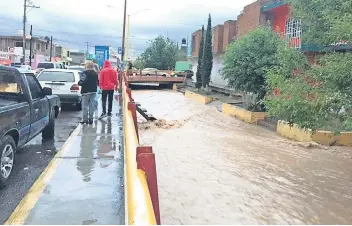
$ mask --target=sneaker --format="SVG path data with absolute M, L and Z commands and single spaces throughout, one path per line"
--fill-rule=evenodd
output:
M 88 121 L 84 120 L 79 123 L 83 124 L 88 124 Z
M 107 116 L 110 117 L 113 115 L 110 113 L 109 112 Z
M 93 119 L 89 119 L 88 122 L 88 124 L 93 124 Z

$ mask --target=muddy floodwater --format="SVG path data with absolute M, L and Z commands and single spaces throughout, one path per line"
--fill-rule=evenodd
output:
M 156 155 L 160 204 L 162 224 L 352 224 L 352 159 L 351 148 L 314 146 L 307 148 L 301 144 L 280 137 L 267 129 L 245 123 L 229 116 L 225 116 L 214 107 L 199 104 L 185 97 L 180 93 L 169 91 L 133 91 L 134 98 L 138 102 L 160 121 L 153 123 L 146 123 L 139 117 L 141 144 L 152 145 Z

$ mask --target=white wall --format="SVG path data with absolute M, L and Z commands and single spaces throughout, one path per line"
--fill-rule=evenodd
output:
M 220 70 L 222 66 L 221 61 L 221 55 L 214 55 L 213 58 L 213 66 L 211 76 L 211 84 L 217 85 L 220 86 L 227 86 L 227 82 L 224 80 L 222 78 L 219 71 Z M 196 75 L 198 62 L 198 58 L 197 57 L 193 57 L 188 59 L 188 60 L 192 65 L 192 71 L 194 72 L 193 81 L 196 82 Z

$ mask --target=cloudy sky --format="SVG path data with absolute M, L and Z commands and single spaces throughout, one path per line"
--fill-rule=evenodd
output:
M 33 24 L 33 36 L 53 36 L 54 41 L 70 48 L 81 49 L 85 49 L 85 42 L 89 42 L 90 50 L 93 53 L 95 45 L 109 45 L 115 47 L 121 46 L 121 42 L 123 18 L 123 4 L 124 0 L 31 0 L 33 4 L 41 7 L 38 9 L 30 9 L 28 13 L 28 18 L 27 27 Z M 139 54 L 145 49 L 147 41 L 154 38 L 159 35 L 167 36 L 172 39 L 179 42 L 194 31 L 200 28 L 202 24 L 206 24 L 207 19 L 209 12 L 212 16 L 212 25 L 222 24 L 225 20 L 235 19 L 244 6 L 255 0 L 218 0 L 214 1 L 194 0 L 128 0 L 127 7 L 127 14 L 130 14 L 130 48 L 135 50 L 135 55 Z M 23 0 L 0 0 L 0 34 L 15 35 L 22 29 L 23 4 Z

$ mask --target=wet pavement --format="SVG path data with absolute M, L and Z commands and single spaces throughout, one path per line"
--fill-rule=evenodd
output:
M 143 125 L 140 130 L 141 145 L 152 145 L 156 155 L 161 216 L 162 224 L 352 224 L 352 148 L 334 147 L 323 148 L 315 147 L 307 148 L 299 143 L 282 138 L 267 129 L 245 123 L 229 116 L 225 116 L 214 107 L 204 106 L 186 98 L 178 92 L 166 91 L 133 91 L 134 100 L 139 103 L 158 119 L 164 119 L 163 123 L 152 123 L 148 126 Z
M 48 164 L 56 153 L 61 147 L 72 132 L 76 128 L 81 116 L 81 112 L 74 110 L 70 107 L 64 107 L 60 115 L 56 120 L 55 131 L 55 142 L 49 142 L 42 145 L 41 134 L 40 134 L 17 152 L 16 157 L 16 162 L 14 170 L 8 186 L 0 190 L 0 224 L 3 224 L 11 214 L 21 200 L 26 194 L 32 185 Z
M 119 148 L 119 138 L 121 131 L 121 123 L 115 114 L 113 117 L 96 121 L 91 125 L 80 125 L 60 154 L 54 157 L 58 161 L 58 165 L 52 178 L 46 183 L 46 187 L 25 221 L 25 224 L 72 224 L 76 225 L 89 224 L 124 224 L 124 171 L 123 151 Z

